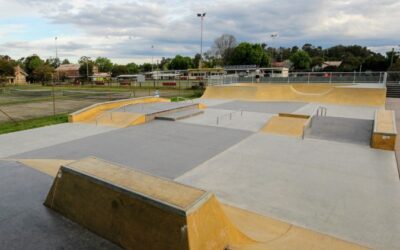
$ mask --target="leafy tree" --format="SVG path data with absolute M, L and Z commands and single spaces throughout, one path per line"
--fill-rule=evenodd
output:
M 125 65 L 118 65 L 116 63 L 112 69 L 112 76 L 115 77 L 123 74 L 127 74 L 130 73 L 128 67 Z
M 67 59 L 65 59 L 60 63 L 64 65 L 66 64 L 70 64 L 70 61 Z
M 304 50 L 299 50 L 290 57 L 290 61 L 291 60 L 293 64 L 295 69 L 302 70 L 309 70 L 310 68 L 311 63 L 311 59 L 307 52 L 303 51 Z
M 193 68 L 193 63 L 191 58 L 189 57 L 184 57 L 180 55 L 176 55 L 171 61 L 169 67 L 169 69 L 174 70 L 183 70 L 191 68 Z
M 160 62 L 160 68 L 163 70 L 168 70 L 169 66 L 170 63 L 172 59 L 171 58 L 167 58 L 163 57 L 162 58 Z
M 192 63 L 194 67 L 194 68 L 198 68 L 200 63 L 201 56 L 198 52 L 193 59 Z
M 132 62 L 133 63 L 128 63 L 126 66 L 129 74 L 137 74 L 139 71 L 139 66 L 136 64 Z
M 339 68 L 340 71 L 357 71 L 359 70 L 362 63 L 363 62 L 361 57 L 354 56 L 353 54 L 347 54 L 347 55 L 343 57 L 342 63 Z
M 33 71 L 34 80 L 38 81 L 46 82 L 52 79 L 52 76 L 54 72 L 54 68 L 49 64 L 43 64 L 39 66 Z
M 140 68 L 141 68 L 141 71 L 146 72 L 151 72 L 153 67 L 152 64 L 148 63 L 143 63 L 145 64 L 142 64 Z
M 45 63 L 50 65 L 54 68 L 55 68 L 59 67 L 61 63 L 60 64 L 60 60 L 59 58 L 55 58 L 49 57 L 51 58 L 46 59 Z
M 97 59 L 96 57 L 95 64 L 98 66 L 99 72 L 111 72 L 113 68 L 113 64 L 110 59 L 109 59 L 105 57 L 98 57 Z
M 78 62 L 79 62 L 80 65 L 79 72 L 81 76 L 85 76 L 87 77 L 93 75 L 93 71 L 94 63 L 89 57 L 84 56 L 80 58 Z
M 380 71 L 384 71 L 389 67 L 389 63 L 387 59 L 382 55 L 378 53 L 374 53 L 374 54 L 367 57 L 363 63 L 362 68 L 363 70 Z
M 23 67 L 25 71 L 28 75 L 27 79 L 30 81 L 36 81 L 39 79 L 36 79 L 35 74 L 33 74 L 36 69 L 44 64 L 44 62 L 39 56 L 34 54 L 25 58 L 24 59 L 22 63 Z
M 316 56 L 311 58 L 311 62 L 310 66 L 312 67 L 317 66 L 321 66 L 323 64 L 324 60 L 323 58 L 319 56 Z
M 14 76 L 15 71 L 14 68 L 14 67 L 10 61 L 2 58 L 0 58 L 0 81 L 4 79 L 8 76 Z
M 233 50 L 232 57 L 230 60 L 229 64 L 234 65 L 251 65 L 268 66 L 270 63 L 270 58 L 266 52 L 262 47 L 260 44 L 251 44 L 246 42 L 242 42 L 244 43 L 241 43 Z

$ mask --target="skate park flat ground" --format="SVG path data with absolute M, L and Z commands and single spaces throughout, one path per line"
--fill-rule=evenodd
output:
M 257 101 L 202 98 L 192 101 L 207 105 L 203 114 L 177 121 L 152 121 L 142 125 L 119 129 L 87 124 L 65 124 L 24 131 L 0 136 L 0 177 L 9 180 L 0 184 L 1 189 L 6 191 L 1 194 L 8 199 L 6 211 L 0 219 L 8 219 L 16 230 L 8 232 L 9 223 L 0 223 L 0 232 L 7 232 L 0 237 L 0 243 L 8 242 L 9 249 L 31 246 L 46 249 L 60 246 L 80 249 L 95 248 L 117 248 L 112 244 L 103 240 L 41 205 L 50 187 L 52 178 L 18 162 L 23 159 L 50 159 L 75 160 L 93 156 L 215 193 L 219 200 L 227 204 L 278 220 L 374 249 L 396 249 L 400 244 L 400 187 L 395 152 L 373 149 L 368 144 L 369 128 L 378 107 L 318 103 L 274 101 Z M 320 106 L 328 108 L 326 117 L 318 118 L 303 139 L 299 138 L 260 133 L 259 131 L 271 118 L 279 113 L 312 114 Z M 125 112 L 152 112 L 191 104 L 191 101 L 177 104 L 156 103 L 125 107 Z M 41 239 L 37 243 L 17 242 L 20 230 L 22 239 L 27 237 L 52 239 L 52 243 L 47 248 Z M 44 233 L 30 224 L 23 228 L 23 221 L 31 216 L 36 219 L 37 226 L 45 231 L 57 227 L 50 233 Z M 32 198 L 27 200 L 25 204 L 14 204 L 12 200 L 31 194 L 22 192 L 26 189 L 32 189 Z M 67 241 L 57 230 L 62 230 L 76 239 L 75 243 L 59 243 Z M 32 212 L 23 211 L 13 219 L 19 207 L 34 207 Z M 27 228 L 35 228 L 29 236 Z M 346 140 L 338 140 L 341 136 Z

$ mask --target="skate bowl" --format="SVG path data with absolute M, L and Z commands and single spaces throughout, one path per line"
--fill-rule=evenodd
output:
M 104 238 L 126 249 L 216 249 L 332 249 L 367 249 L 359 245 L 348 242 L 326 235 L 230 206 L 221 204 L 213 194 L 209 192 L 118 165 L 93 157 L 89 157 L 78 161 L 63 161 L 29 160 L 35 165 L 46 165 L 45 173 L 56 176 L 44 203 L 48 207 Z M 62 163 L 61 167 L 57 167 L 58 163 Z
M 217 85 L 208 87 L 202 97 L 210 99 L 227 99 L 253 101 L 290 101 L 297 102 L 320 103 L 332 104 L 355 105 L 382 107 L 385 105 L 386 95 L 386 88 L 382 87 L 372 87 L 352 85 L 320 84 L 250 84 Z

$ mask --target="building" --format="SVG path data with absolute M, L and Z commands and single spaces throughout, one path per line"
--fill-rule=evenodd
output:
M 289 73 L 289 68 L 285 67 L 259 67 L 256 65 L 232 65 L 228 66 L 225 66 L 224 69 L 227 75 L 236 75 L 242 77 L 288 77 Z
M 195 80 L 201 80 L 215 77 L 224 75 L 225 74 L 225 70 L 222 68 L 200 68 L 198 69 L 188 69 L 187 73 L 188 79 Z
M 60 79 L 67 79 L 74 80 L 79 78 L 80 76 L 79 70 L 80 66 L 79 64 L 62 64 L 56 69 L 56 73 Z
M 15 67 L 14 68 L 14 76 L 8 77 L 7 76 L 8 82 L 8 84 L 12 84 L 19 85 L 27 84 L 26 78 L 28 75 L 19 65 Z
M 312 71 L 325 71 L 325 70 L 329 71 L 336 70 L 341 66 L 342 62 L 343 61 L 326 61 L 321 64 L 322 65 L 317 65 L 312 68 Z

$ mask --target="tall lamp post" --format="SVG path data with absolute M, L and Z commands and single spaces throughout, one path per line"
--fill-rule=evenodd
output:
M 197 16 L 200 17 L 201 21 L 201 37 L 200 41 L 201 39 L 200 48 L 200 53 L 199 68 L 202 68 L 202 58 L 203 52 L 202 54 L 203 40 L 203 21 L 206 14 L 205 12 L 203 13 L 198 13 Z
M 278 37 L 278 33 L 274 33 L 270 35 L 271 39 L 272 39 L 272 44 L 273 42 L 275 47 L 275 43 L 274 42 L 277 37 Z M 275 58 L 275 50 L 276 49 L 272 48 L 272 56 L 271 65 L 272 63 L 272 62 Z

